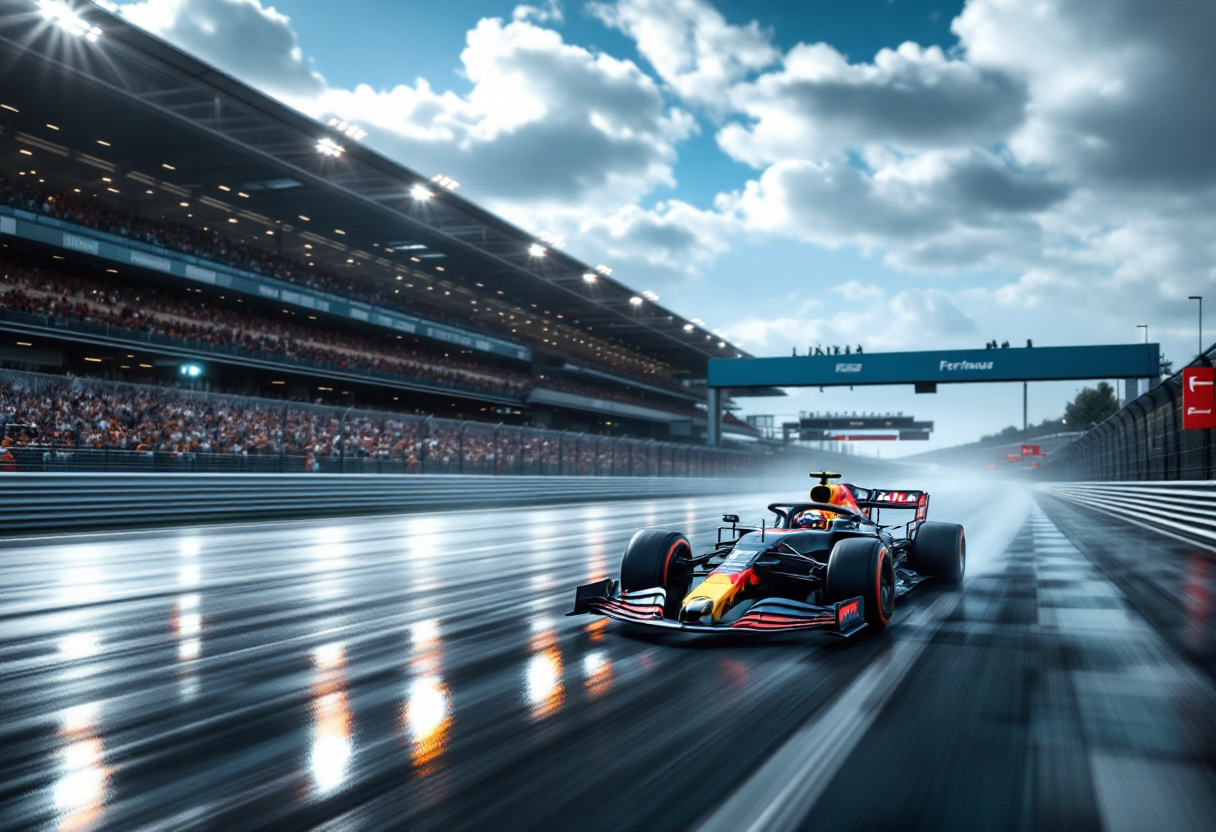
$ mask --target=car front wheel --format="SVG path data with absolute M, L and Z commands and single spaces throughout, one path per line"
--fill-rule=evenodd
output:
M 895 597 L 895 581 L 893 561 L 888 549 L 880 540 L 869 538 L 850 538 L 837 543 L 830 554 L 826 574 L 825 598 L 830 604 L 859 596 L 863 597 L 865 621 L 875 628 L 884 628 L 893 616 Z

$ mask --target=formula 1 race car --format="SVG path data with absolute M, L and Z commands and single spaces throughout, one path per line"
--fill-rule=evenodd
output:
M 810 503 L 773 503 L 767 508 L 777 516 L 774 525 L 744 526 L 736 515 L 724 515 L 714 550 L 696 556 L 686 535 L 664 529 L 643 529 L 634 535 L 623 554 L 620 581 L 609 579 L 577 587 L 573 614 L 594 613 L 629 622 L 670 629 L 700 632 L 784 631 L 823 628 L 850 637 L 867 625 L 882 629 L 892 620 L 895 598 L 930 577 L 952 585 L 961 582 L 965 568 L 965 535 L 962 525 L 926 521 L 929 499 L 927 492 L 871 489 L 830 482 L 842 475 L 824 471 L 810 474 L 820 480 L 810 491 Z M 880 522 L 881 510 L 912 510 L 915 518 L 903 524 L 885 525 Z

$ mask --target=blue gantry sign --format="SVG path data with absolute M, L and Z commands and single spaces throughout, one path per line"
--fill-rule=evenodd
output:
M 1158 379 L 1160 371 L 1158 343 L 1096 346 L 987 349 L 732 359 L 710 359 L 708 369 L 708 386 L 714 388 L 919 384 L 1143 378 Z

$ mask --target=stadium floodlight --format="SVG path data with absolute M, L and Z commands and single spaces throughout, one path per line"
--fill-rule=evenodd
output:
M 704 326 L 704 320 L 693 318 L 689 320 L 694 324 L 698 326 Z
M 534 243 L 529 246 L 528 251 L 529 256 L 538 258 L 546 256 L 547 251 L 544 247 L 537 243 Z
M 588 272 L 583 274 L 583 280 L 585 283 L 592 284 L 596 283 L 598 278 L 596 274 L 592 272 Z
M 415 183 L 410 190 L 410 194 L 414 200 L 426 200 L 434 197 L 434 193 L 430 191 L 427 187 L 420 183 Z
M 431 182 L 449 191 L 453 191 L 459 187 L 460 183 L 450 177 L 442 175 L 436 175 L 431 178 Z
M 611 275 L 613 271 L 610 267 L 600 264 L 595 267 L 595 271 L 604 276 L 607 277 Z
M 179 373 L 183 376 L 193 379 L 201 377 L 203 371 L 201 366 L 196 364 L 182 364 L 179 369 Z
M 659 295 L 653 291 L 647 290 L 641 293 L 643 298 L 652 302 L 657 303 L 659 299 Z
M 78 37 L 82 37 L 91 42 L 96 42 L 103 32 L 100 28 L 92 25 L 78 14 L 63 0 L 39 0 L 40 13 L 44 19 L 72 35 Z
M 684 331 L 688 332 L 692 332 L 695 328 L 693 324 L 688 323 L 683 326 Z
M 344 154 L 345 148 L 341 145 L 328 138 L 322 138 L 317 143 L 316 148 L 317 152 L 331 158 L 338 158 Z
M 630 298 L 629 303 L 635 307 L 640 306 L 643 302 L 643 298 L 638 296 L 634 296 Z

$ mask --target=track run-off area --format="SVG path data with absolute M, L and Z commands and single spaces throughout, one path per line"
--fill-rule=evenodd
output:
M 0 829 L 243 830 L 842 830 L 1216 830 L 1216 688 L 1213 683 L 1213 555 L 1117 521 L 1059 505 L 1023 485 L 930 480 L 931 518 L 966 525 L 968 576 L 959 591 L 927 584 L 900 598 L 891 627 L 845 640 L 818 633 L 721 637 L 650 631 L 590 616 L 566 617 L 577 584 L 617 574 L 620 555 L 635 529 L 656 525 L 687 532 L 698 549 L 711 543 L 724 511 L 758 523 L 767 501 L 797 499 L 802 492 L 190 528 L 13 539 L 0 542 L 0 749 Z

